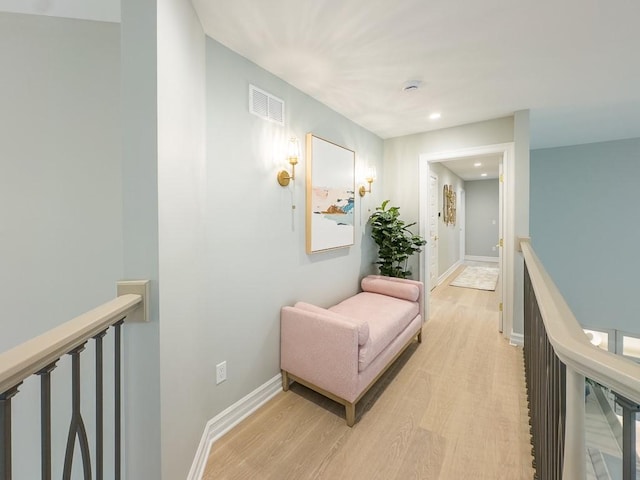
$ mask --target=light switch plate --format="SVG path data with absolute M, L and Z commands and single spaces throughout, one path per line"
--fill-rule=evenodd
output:
M 140 323 L 149 322 L 149 315 L 148 302 L 150 297 L 149 290 L 149 280 L 132 280 L 130 281 L 117 281 L 117 296 L 120 296 L 128 294 L 136 294 L 142 296 L 142 303 L 131 313 L 126 317 L 125 322 L 128 323 Z

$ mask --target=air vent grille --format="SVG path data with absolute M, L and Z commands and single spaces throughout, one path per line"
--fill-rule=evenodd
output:
M 249 94 L 250 102 L 250 113 L 260 117 L 266 120 L 272 121 L 281 125 L 284 125 L 284 101 L 250 84 Z

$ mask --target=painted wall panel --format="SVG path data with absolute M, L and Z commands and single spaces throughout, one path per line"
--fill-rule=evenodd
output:
M 48 330 L 114 297 L 116 281 L 123 276 L 122 162 L 120 118 L 120 27 L 114 24 L 15 14 L 0 13 L 0 63 L 2 67 L 0 95 L 0 215 L 0 303 L 4 311 L 0 319 L 0 351 L 4 351 Z M 15 478 L 40 478 L 39 451 L 39 382 L 36 376 L 24 383 L 13 404 Z M 54 478 L 62 478 L 62 464 L 70 414 L 70 360 L 64 356 L 54 372 L 52 399 L 55 414 L 53 418 Z M 89 436 L 95 431 L 93 385 L 88 381 L 83 384 L 82 393 Z M 83 370 L 93 379 L 93 343 L 89 342 L 80 362 Z M 106 337 L 104 347 L 112 352 L 112 338 Z M 104 382 L 113 382 L 108 363 Z M 113 476 L 111 466 L 107 466 L 106 477 Z M 108 438 L 107 454 L 112 443 Z
M 466 235 L 465 239 L 466 255 L 488 257 L 498 257 L 497 244 L 499 240 L 499 183 L 497 179 L 469 181 L 464 183 L 466 194 Z
M 640 238 L 640 224 L 638 220 L 638 186 L 640 182 L 640 139 L 625 140 L 557 148 L 535 150 L 531 152 L 531 235 L 534 248 L 579 321 L 588 326 L 618 329 L 639 334 L 636 294 L 637 261 L 632 259 Z

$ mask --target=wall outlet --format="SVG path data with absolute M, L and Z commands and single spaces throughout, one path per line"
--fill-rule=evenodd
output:
M 226 360 L 216 365 L 216 384 L 220 384 L 222 382 L 226 380 L 227 376 Z

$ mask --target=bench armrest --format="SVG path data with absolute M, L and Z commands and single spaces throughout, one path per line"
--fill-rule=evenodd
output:
M 355 398 L 355 388 L 357 384 L 358 366 L 358 329 L 356 325 L 341 318 L 341 316 L 328 310 L 309 311 L 288 306 L 281 309 L 281 369 L 337 396 L 350 401 Z

